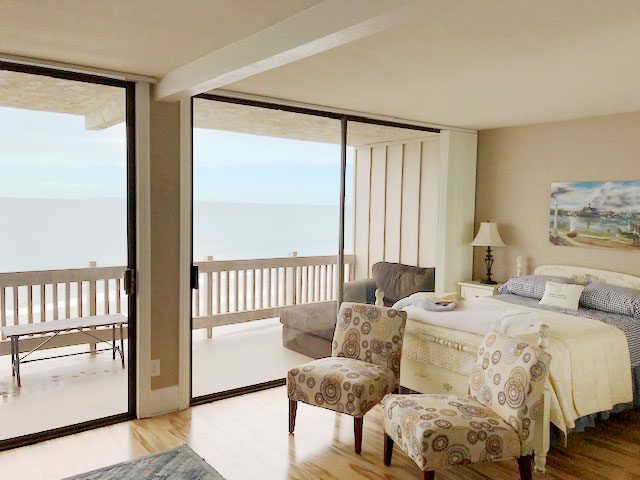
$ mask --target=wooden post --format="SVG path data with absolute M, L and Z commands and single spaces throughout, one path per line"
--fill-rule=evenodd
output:
M 27 288 L 27 306 L 28 313 L 27 317 L 28 319 L 28 323 L 33 323 L 33 288 L 30 284 Z
M 542 414 L 537 416 L 535 426 L 535 431 L 534 448 L 535 454 L 534 459 L 535 471 L 540 474 L 544 474 L 546 470 L 546 457 L 550 447 L 550 405 L 551 393 L 549 387 L 549 380 L 547 380 L 543 393 L 542 404 Z M 547 325 L 542 324 L 540 327 L 538 345 L 540 349 L 544 351 L 549 346 L 549 334 Z
M 6 292 L 5 287 L 0 287 L 0 326 L 6 326 Z M 0 340 L 4 340 L 4 334 L 0 332 Z
M 54 282 L 52 286 L 53 288 L 52 295 L 53 293 L 53 318 L 54 320 L 58 320 L 59 316 L 58 301 L 59 301 L 58 296 L 58 283 Z
M 213 276 L 212 272 L 208 272 L 207 275 L 207 306 L 206 315 L 213 315 Z M 207 327 L 207 338 L 211 339 L 213 335 L 213 327 Z M 207 262 L 213 262 L 213 256 L 207 256 L 206 259 Z
M 46 298 L 45 294 L 46 290 L 46 286 L 44 284 L 40 284 L 40 321 L 45 323 L 46 319 Z
M 233 273 L 234 282 L 233 283 L 233 288 L 234 308 L 234 312 L 238 312 L 240 311 L 239 306 L 239 270 L 235 269 Z
M 287 276 L 291 285 L 291 294 L 290 298 L 291 300 L 291 304 L 295 304 L 299 303 L 299 292 L 298 283 L 300 278 L 298 270 L 298 267 L 295 266 L 291 268 L 291 275 Z M 298 255 L 297 251 L 293 251 L 288 254 L 289 257 L 297 257 Z M 285 296 L 285 305 L 286 303 L 286 293 Z
M 89 306 L 89 316 L 96 316 L 96 303 L 97 299 L 96 290 L 96 281 L 92 279 L 89 283 L 89 300 L 88 298 Z M 97 345 L 96 341 L 92 341 L 89 345 L 90 345 L 90 352 L 92 356 L 96 355 Z M 89 261 L 89 268 L 97 268 L 97 262 L 95 261 Z M 95 328 L 90 328 L 90 330 L 95 331 Z
M 271 296 L 272 298 L 271 281 L 272 268 L 266 268 L 265 273 L 262 278 L 264 279 L 264 286 L 263 291 L 266 290 L 266 295 L 263 306 L 266 308 L 272 307 Z

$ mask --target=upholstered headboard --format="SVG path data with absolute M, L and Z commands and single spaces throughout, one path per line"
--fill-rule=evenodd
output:
M 560 265 L 542 265 L 535 269 L 534 274 L 539 275 L 551 275 L 572 278 L 579 283 L 589 283 L 595 281 L 601 281 L 613 285 L 636 289 L 640 289 L 640 277 L 623 273 L 607 271 L 584 267 Z

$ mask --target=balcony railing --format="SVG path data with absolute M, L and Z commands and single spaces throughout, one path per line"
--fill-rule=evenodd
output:
M 90 267 L 77 269 L 34 271 L 7 273 L 0 273 L 0 326 L 53 321 L 57 320 L 115 313 L 126 313 L 126 295 L 123 289 L 123 278 L 126 267 L 96 267 L 94 262 L 90 262 Z M 89 344 L 91 349 L 95 350 L 95 342 L 87 342 L 87 336 L 76 332 L 60 335 L 47 344 L 48 348 L 85 344 Z M 21 340 L 21 350 L 28 351 L 42 341 L 37 338 Z M 0 346 L 0 355 L 6 355 L 10 353 L 9 341 L 1 337 Z M 111 340 L 111 332 L 97 330 L 94 335 L 104 340 Z
M 207 329 L 210 337 L 213 327 L 277 317 L 281 308 L 289 305 L 335 299 L 337 291 L 337 256 L 316 256 L 304 257 L 291 256 L 279 258 L 234 260 L 196 262 L 200 272 L 200 288 L 193 291 L 193 329 Z M 127 313 L 126 293 L 123 289 L 125 266 L 97 267 L 93 261 L 90 267 L 77 269 L 0 273 L 0 326 L 23 324 L 114 313 Z M 87 341 L 87 337 L 77 332 L 60 335 L 47 344 L 47 348 L 86 344 L 95 350 L 95 343 Z M 345 280 L 353 279 L 355 255 L 345 255 Z M 21 350 L 28 351 L 42 341 L 38 338 L 28 338 L 21 342 Z M 8 355 L 11 347 L 6 339 L 0 337 L 0 355 Z M 97 330 L 93 334 L 104 340 L 111 340 L 111 331 Z
M 332 300 L 336 299 L 338 284 L 338 274 L 337 256 L 317 256 L 299 257 L 294 254 L 289 257 L 258 259 L 214 261 L 209 257 L 208 261 L 194 263 L 199 269 L 199 289 L 193 291 L 193 329 L 206 328 L 210 337 L 213 327 L 240 323 L 269 318 L 277 317 L 282 308 L 291 305 Z M 345 280 L 351 279 L 354 273 L 355 255 L 345 255 Z

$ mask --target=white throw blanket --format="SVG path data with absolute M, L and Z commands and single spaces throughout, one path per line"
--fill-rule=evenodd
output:
M 397 302 L 394 308 L 399 308 L 407 312 L 410 318 L 430 324 L 481 335 L 485 335 L 488 331 L 493 330 L 515 337 L 539 332 L 541 322 L 535 311 L 524 311 L 507 303 L 495 302 L 490 303 L 473 301 L 463 301 L 456 309 L 443 312 L 431 311 L 420 307 L 421 300 L 427 299 L 432 300 L 437 297 L 431 293 L 420 292 Z

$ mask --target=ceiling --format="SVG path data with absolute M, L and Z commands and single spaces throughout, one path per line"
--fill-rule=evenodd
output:
M 159 77 L 212 51 L 250 35 L 316 4 L 322 0 L 54 0 L 0 0 L 0 53 L 31 57 Z
M 478 129 L 543 122 L 640 110 L 640 0 L 537 0 L 520 2 L 423 0 L 430 5 L 429 12 L 414 21 L 225 87 L 230 90 L 428 122 Z
M 640 2 L 636 0 L 524 0 L 516 3 L 491 0 L 421 0 L 425 9 L 414 21 L 224 87 L 228 90 L 417 121 L 479 129 L 551 121 L 640 110 Z M 315 0 L 193 0 L 187 2 L 148 0 L 83 0 L 32 1 L 0 0 L 0 48 L 1 52 L 161 77 L 175 68 L 284 19 L 319 2 Z

